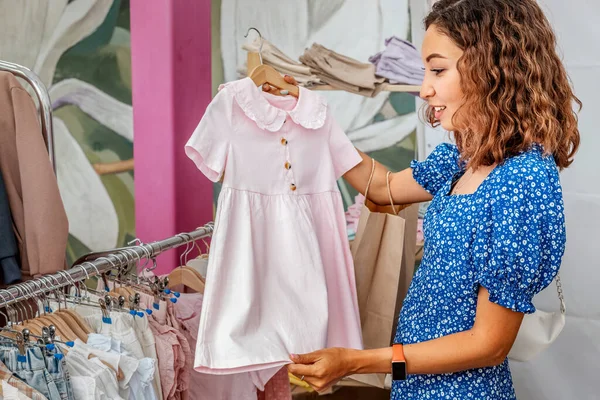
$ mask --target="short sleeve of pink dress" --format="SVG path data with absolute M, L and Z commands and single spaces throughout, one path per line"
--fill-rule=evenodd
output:
M 206 285 L 196 348 L 195 369 L 202 373 L 221 374 L 251 372 L 258 389 L 282 366 L 289 363 L 289 354 L 309 352 L 332 346 L 362 348 L 353 264 L 348 244 L 342 199 L 337 184 L 338 178 L 361 161 L 361 157 L 330 114 L 325 100 L 317 93 L 301 88 L 299 97 L 276 96 L 263 92 L 248 78 L 225 84 L 207 111 L 186 147 L 187 154 L 208 178 L 214 180 L 225 172 L 218 202 L 208 264 Z
M 329 144 L 332 163 L 334 168 L 334 172 L 336 179 L 338 179 L 355 166 L 362 161 L 362 159 L 349 139 L 346 134 L 337 123 L 334 118 L 331 117 L 326 120 L 329 125 Z
M 207 108 L 200 122 L 185 146 L 186 155 L 194 162 L 200 171 L 211 181 L 216 182 L 220 180 L 226 165 L 228 151 L 232 128 L 232 97 L 221 89 Z

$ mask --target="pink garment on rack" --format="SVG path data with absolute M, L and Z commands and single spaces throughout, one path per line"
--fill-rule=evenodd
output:
M 299 98 L 278 96 L 263 92 L 248 77 L 222 86 L 185 147 L 186 153 L 209 179 L 218 181 L 223 178 L 211 244 L 206 286 L 196 350 L 195 367 L 197 371 L 214 374 L 251 372 L 257 388 L 261 390 L 271 377 L 290 361 L 289 354 L 310 352 L 327 347 L 361 348 L 362 344 L 353 265 L 348 243 L 342 198 L 336 180 L 363 160 L 334 119 L 323 97 L 301 86 Z
M 257 397 L 257 392 L 250 373 L 243 373 L 227 375 L 216 375 L 204 374 L 193 370 L 190 375 L 190 382 L 189 389 L 190 399 L 228 400 L 232 399 L 241 400 L 255 400 Z M 173 308 L 180 327 L 180 331 L 187 339 L 192 349 L 196 346 L 201 307 L 202 307 L 202 294 L 190 294 L 182 293 L 178 301 Z M 280 400 L 274 398 L 270 400 Z M 266 385 L 269 386 L 270 382 Z
M 169 307 L 174 305 L 160 300 L 158 309 L 153 307 L 154 297 L 140 292 L 140 307 L 153 310 L 152 315 L 148 316 L 149 327 L 154 335 L 156 344 L 156 349 L 160 371 L 160 379 L 164 400 L 178 400 L 195 399 L 189 395 L 190 379 L 190 374 L 193 364 L 193 348 L 179 330 L 179 326 L 173 326 L 173 310 L 169 311 Z
M 179 400 L 184 398 L 179 381 L 180 375 L 185 367 L 185 357 L 183 349 L 172 328 L 160 324 L 154 320 L 150 320 L 149 326 L 155 337 L 160 373 L 161 384 L 163 392 L 163 398 L 166 400 Z
M 173 308 L 175 306 L 171 303 L 167 303 L 167 326 L 171 327 L 179 342 L 184 355 L 184 368 L 181 370 L 177 380 L 178 391 L 182 393 L 182 399 L 185 400 L 189 398 L 190 374 L 193 370 L 193 351 L 187 339 L 180 330 L 181 327 L 176 319 Z
M 291 390 L 288 372 L 286 367 L 284 367 L 271 378 L 265 386 L 265 390 L 258 393 L 258 400 L 291 400 L 292 398 Z

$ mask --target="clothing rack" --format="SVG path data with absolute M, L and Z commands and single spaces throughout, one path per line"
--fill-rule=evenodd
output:
M 145 259 L 153 259 L 163 252 L 195 241 L 212 235 L 214 227 L 213 221 L 188 233 L 181 233 L 163 240 L 123 248 L 110 252 L 104 253 L 93 261 L 87 261 L 76 265 L 65 271 L 60 271 L 54 274 L 44 276 L 11 286 L 5 289 L 0 289 L 0 307 L 4 307 L 54 290 L 84 279 L 101 274 L 110 270 L 126 266 L 134 261 Z
M 52 104 L 47 89 L 38 76 L 28 68 L 14 63 L 0 60 L 0 70 L 9 72 L 16 76 L 25 80 L 33 89 L 39 102 L 41 117 L 40 116 L 42 134 L 46 143 L 51 163 L 56 174 L 53 127 L 52 122 Z

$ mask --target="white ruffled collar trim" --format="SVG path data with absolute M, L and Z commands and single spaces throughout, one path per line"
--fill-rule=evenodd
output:
M 300 92 L 297 103 L 293 110 L 287 111 L 278 108 L 270 104 L 268 100 L 263 96 L 261 91 L 249 77 L 238 80 L 221 85 L 220 84 L 219 91 L 224 87 L 231 89 L 236 101 L 248 118 L 252 119 L 261 129 L 265 129 L 274 132 L 280 130 L 286 118 L 286 114 L 290 116 L 294 122 L 308 129 L 318 129 L 322 127 L 326 121 L 327 111 L 327 104 L 324 98 L 310 90 L 299 86 Z

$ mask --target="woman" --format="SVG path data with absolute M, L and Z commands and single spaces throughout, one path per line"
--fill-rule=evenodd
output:
M 507 355 L 517 335 L 524 313 L 535 312 L 531 299 L 552 281 L 559 269 L 565 245 L 563 203 L 558 171 L 570 165 L 580 141 L 573 104 L 582 105 L 572 92 L 565 69 L 555 51 L 555 36 L 536 0 L 439 0 L 425 20 L 426 32 L 422 48 L 426 71 L 420 95 L 428 102 L 427 114 L 428 121 L 454 133 L 456 145 L 439 145 L 425 161 L 412 163 L 410 168 L 391 175 L 391 189 L 394 203 L 431 202 L 424 221 L 425 241 L 424 256 L 402 307 L 395 343 L 402 343 L 408 377 L 393 383 L 391 399 L 515 399 Z M 292 355 L 289 370 L 320 391 L 352 373 L 391 373 L 392 347 L 365 351 L 335 348 L 302 355 Z M 372 166 L 371 158 L 363 154 L 363 161 L 343 177 L 360 192 L 365 190 Z M 369 192 L 370 199 L 381 204 L 387 203 L 386 168 L 376 163 L 374 181 Z

